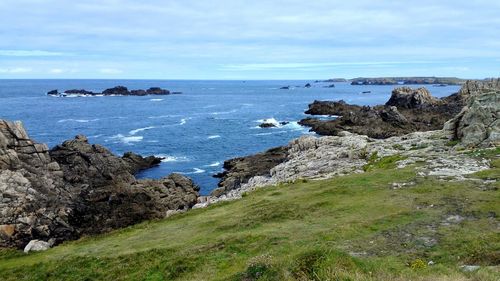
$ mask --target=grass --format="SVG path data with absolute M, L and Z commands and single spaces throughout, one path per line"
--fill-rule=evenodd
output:
M 500 209 L 500 195 L 498 189 L 480 189 L 474 181 L 446 182 L 431 178 L 417 178 L 412 167 L 395 170 L 394 165 L 402 156 L 378 158 L 370 157 L 367 173 L 350 175 L 322 181 L 301 181 L 258 190 L 248 194 L 240 200 L 213 205 L 205 209 L 198 209 L 163 220 L 147 222 L 103 235 L 67 242 L 45 252 L 25 254 L 14 250 L 0 250 L 0 271 L 2 280 L 394 280 L 498 280 L 500 259 L 500 235 L 498 230 Z M 416 182 L 411 187 L 394 190 L 390 187 L 392 182 Z M 458 267 L 465 264 L 482 265 L 476 272 L 463 272 Z M 446 218 L 457 214 L 465 220 L 450 224 Z M 498 175 L 499 166 L 496 161 L 488 177 Z M 491 153 L 483 157 L 497 157 Z

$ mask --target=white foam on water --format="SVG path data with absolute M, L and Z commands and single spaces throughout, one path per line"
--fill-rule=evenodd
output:
M 96 118 L 94 119 L 62 119 L 56 122 L 59 122 L 57 123 L 69 122 L 86 123 L 90 122 L 94 122 L 99 120 L 101 119 Z
M 213 135 L 206 137 L 209 139 L 214 139 L 222 137 L 219 135 Z
M 111 140 L 117 140 L 122 142 L 123 143 L 128 144 L 136 142 L 140 142 L 143 140 L 143 136 L 125 136 L 121 134 L 117 134 L 109 138 Z
M 147 126 L 149 127 L 145 127 L 136 129 L 129 131 L 130 136 L 131 135 L 134 135 L 138 133 L 143 131 L 153 129 L 157 127 L 154 126 Z
M 193 172 L 176 172 L 178 173 L 186 175 L 193 174 L 197 174 L 204 173 L 207 171 L 202 169 L 197 168 L 193 168 Z
M 229 114 L 237 112 L 237 110 L 235 109 L 228 111 L 215 112 L 209 113 L 212 115 L 220 115 Z
M 214 162 L 214 163 L 207 165 L 204 166 L 206 167 L 217 167 L 221 165 L 221 162 Z
M 147 118 L 151 119 L 155 119 L 168 118 L 173 118 L 182 116 L 180 115 L 161 115 L 159 116 L 150 116 Z
M 176 156 L 161 154 L 159 154 L 154 156 L 162 158 L 164 158 L 160 161 L 165 163 L 172 162 L 188 162 L 189 160 L 189 158 L 182 156 Z
M 163 101 L 165 99 L 150 99 L 150 101 L 155 102 Z

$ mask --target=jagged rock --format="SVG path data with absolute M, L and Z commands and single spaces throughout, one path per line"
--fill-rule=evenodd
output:
M 401 87 L 393 90 L 390 98 L 386 105 L 391 106 L 395 106 L 398 108 L 405 108 L 409 109 L 429 106 L 433 106 L 438 104 L 439 100 L 431 96 L 430 92 L 426 88 L 422 88 L 414 89 L 407 87 Z
M 154 87 L 150 88 L 146 91 L 148 95 L 167 95 L 171 93 L 168 90 L 162 89 L 158 87 Z
M 402 135 L 417 131 L 428 131 L 441 129 L 444 123 L 460 112 L 465 103 L 466 97 L 460 92 L 441 99 L 436 99 L 424 88 L 413 90 L 405 86 L 394 90 L 390 99 L 386 104 L 370 107 L 347 104 L 343 101 L 314 101 L 305 113 L 313 115 L 322 115 L 339 116 L 333 120 L 323 120 L 311 117 L 301 120 L 299 124 L 310 127 L 312 131 L 322 135 L 336 135 L 343 131 L 347 131 L 375 138 L 385 138 Z
M 307 83 L 307 85 L 306 83 L 304 87 L 306 88 L 310 88 L 313 86 L 309 83 Z
M 107 89 L 102 92 L 103 95 L 129 95 L 130 93 L 127 88 L 128 87 L 121 86 L 117 86 L 112 88 Z
M 225 161 L 223 167 L 225 171 L 216 175 L 215 177 L 221 178 L 217 189 L 213 190 L 211 194 L 214 196 L 219 196 L 231 190 L 239 188 L 242 184 L 247 182 L 252 177 L 257 176 L 268 175 L 272 167 L 273 167 L 285 161 L 287 156 L 287 149 L 284 147 L 276 147 L 265 152 L 245 157 L 237 158 Z
M 176 174 L 157 180 L 138 180 L 132 175 L 138 171 L 158 164 L 161 159 L 154 157 L 144 157 L 128 152 L 121 158 L 114 155 L 104 147 L 90 144 L 85 136 L 80 135 L 50 150 L 46 145 L 33 142 L 28 136 L 21 123 L 0 120 L 0 247 L 24 247 L 30 240 L 45 240 L 54 239 L 55 243 L 79 237 L 84 234 L 100 233 L 146 220 L 165 217 L 169 210 L 187 210 L 196 204 L 199 189 L 189 178 Z
M 445 124 L 444 129 L 449 132 L 452 138 L 460 140 L 464 146 L 492 145 L 500 145 L 500 90 L 496 91 L 486 92 L 479 90 L 479 93 L 470 94 L 471 90 L 468 90 L 468 103 L 459 114 Z M 475 90 L 479 89 L 475 87 Z
M 43 251 L 47 250 L 53 246 L 55 241 L 52 239 L 51 239 L 47 242 L 39 240 L 32 240 L 25 246 L 24 251 L 26 253 L 30 252 L 31 251 Z

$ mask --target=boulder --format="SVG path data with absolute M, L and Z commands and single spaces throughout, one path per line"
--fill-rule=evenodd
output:
M 444 130 L 448 132 L 452 139 L 460 140 L 464 146 L 479 146 L 500 145 L 500 91 L 496 91 L 484 92 L 481 90 L 477 92 L 467 92 L 468 104 L 464 107 L 460 113 L 450 120 L 444 126 Z
M 24 251 L 26 253 L 30 252 L 31 251 L 43 251 L 47 250 L 53 246 L 54 245 L 54 241 L 55 240 L 51 239 L 47 242 L 39 240 L 32 240 L 25 246 Z
M 429 106 L 433 106 L 438 104 L 439 100 L 431 96 L 430 92 L 426 88 L 422 88 L 414 89 L 407 87 L 401 87 L 393 90 L 390 98 L 386 105 L 391 106 L 395 106 L 399 108 L 408 108 L 406 109 L 419 108 Z

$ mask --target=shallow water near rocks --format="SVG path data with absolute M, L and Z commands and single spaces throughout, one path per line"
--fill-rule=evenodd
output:
M 159 178 L 176 171 L 190 176 L 201 186 L 201 194 L 207 194 L 217 186 L 217 180 L 211 176 L 221 171 L 224 160 L 255 153 L 272 147 L 286 144 L 292 139 L 308 133 L 308 128 L 301 127 L 296 122 L 305 117 L 304 112 L 313 100 L 344 100 L 349 103 L 364 105 L 382 104 L 387 101 L 394 86 L 352 86 L 347 83 L 335 83 L 336 88 L 323 88 L 331 83 L 313 83 L 309 81 L 187 81 L 143 80 L 0 80 L 0 119 L 22 120 L 30 137 L 51 147 L 80 133 L 88 136 L 90 142 L 101 144 L 120 155 L 129 150 L 144 155 L 157 155 L 165 158 L 158 167 L 142 172 L 139 177 Z M 131 89 L 145 89 L 151 87 L 159 87 L 181 92 L 181 95 L 156 96 L 88 97 L 61 98 L 45 96 L 48 90 L 84 89 L 92 91 L 101 91 L 121 84 Z M 435 97 L 443 97 L 458 91 L 459 86 L 438 87 L 426 86 Z M 291 123 L 274 128 L 258 128 L 259 120 L 271 118 Z M 290 85 L 290 90 L 282 90 L 278 88 Z M 305 83 L 311 83 L 312 88 L 304 88 Z

